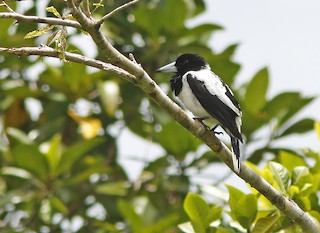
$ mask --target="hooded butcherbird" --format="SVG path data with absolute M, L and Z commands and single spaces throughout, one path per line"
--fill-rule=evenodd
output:
M 157 72 L 171 72 L 176 74 L 170 79 L 171 88 L 175 95 L 180 99 L 187 109 L 191 111 L 196 118 L 200 120 L 208 126 L 212 127 L 213 132 L 219 124 L 230 136 L 232 148 L 234 170 L 238 173 L 240 172 L 240 147 L 239 142 L 244 142 L 241 133 L 241 119 L 242 113 L 239 105 L 228 85 L 223 82 L 223 80 L 212 71 L 209 65 L 201 56 L 194 54 L 184 54 L 179 56 L 176 61 L 164 66 L 157 70 Z

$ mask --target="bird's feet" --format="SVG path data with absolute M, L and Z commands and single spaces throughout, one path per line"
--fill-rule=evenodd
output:
M 219 132 L 214 130 L 220 125 L 217 125 L 215 126 L 210 130 L 213 132 L 217 135 L 223 135 L 223 132 Z
M 220 132 L 214 130 L 220 125 L 218 125 L 215 126 L 211 129 L 202 121 L 208 118 L 206 117 L 194 117 L 193 119 L 198 121 L 204 125 L 207 129 L 209 129 L 217 135 L 221 135 L 222 134 L 223 136 L 223 132 Z
M 210 128 L 202 121 L 206 119 L 205 117 L 193 117 L 193 119 L 198 121 L 204 126 L 208 129 Z

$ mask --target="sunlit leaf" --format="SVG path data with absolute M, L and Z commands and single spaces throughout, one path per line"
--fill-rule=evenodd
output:
M 200 196 L 198 194 L 188 193 L 187 197 L 185 198 L 184 205 L 184 209 L 188 215 L 191 221 L 191 223 L 195 232 L 200 233 L 205 233 L 207 228 L 209 227 L 210 221 L 208 217 L 209 217 L 210 209 L 208 205 L 204 199 Z
M 280 215 L 276 213 L 276 214 L 262 218 L 259 219 L 255 225 L 255 226 L 251 232 L 252 233 L 267 233 L 272 232 L 272 230 L 276 223 L 279 221 Z
M 49 143 L 49 147 L 47 152 L 45 153 L 49 166 L 50 170 L 52 175 L 54 175 L 58 164 L 61 158 L 62 153 L 61 136 L 62 135 L 57 135 L 53 137 Z
M 298 166 L 300 167 L 295 167 L 292 174 L 292 182 L 293 184 L 297 184 L 300 180 L 301 179 L 309 174 L 309 170 L 308 168 L 303 166 Z
M 285 167 L 291 172 L 292 171 L 298 166 L 306 166 L 306 164 L 304 160 L 300 155 L 286 151 L 282 151 L 284 150 L 280 151 L 279 156 L 280 163 Z
M 58 32 L 56 36 L 55 43 L 55 48 L 59 53 L 59 58 L 64 61 L 65 59 L 65 53 L 67 45 L 67 30 L 65 26 L 62 26 L 60 30 Z
M 192 225 L 191 222 L 187 222 L 183 223 L 178 225 L 178 226 L 181 231 L 185 233 L 196 233 L 195 230 L 194 230 Z
M 8 127 L 6 132 L 8 136 L 9 136 L 19 141 L 20 143 L 25 144 L 31 144 L 29 145 L 33 144 L 33 141 L 22 131 L 20 129 Z
M 50 203 L 48 199 L 43 199 L 41 202 L 40 208 L 39 212 L 40 210 L 40 216 L 41 220 L 45 222 L 45 223 L 49 223 L 51 218 L 51 207 Z
M 7 176 L 12 176 L 17 177 L 21 179 L 24 179 L 29 182 L 33 184 L 37 187 L 39 188 L 43 188 L 44 186 L 44 184 L 36 177 L 29 172 L 27 170 L 15 167 L 2 167 L 0 171 L 2 175 Z
M 252 224 L 256 217 L 258 208 L 256 195 L 252 194 L 245 194 L 239 190 L 234 187 L 227 185 L 230 194 L 229 199 L 229 204 L 232 212 L 234 216 L 241 225 L 242 227 L 246 228 L 250 228 Z M 250 208 L 247 207 L 250 206 Z
M 120 212 L 126 219 L 129 223 L 130 224 L 131 232 L 135 233 L 139 233 L 143 231 L 143 223 L 142 219 L 136 212 L 132 206 L 128 201 L 123 200 L 119 200 L 117 204 Z
M 312 188 L 308 186 L 308 184 L 312 184 L 316 185 L 314 181 L 314 179 L 308 168 L 309 167 L 303 166 L 297 166 L 299 167 L 295 167 L 292 174 L 292 183 L 300 188 L 300 191 L 303 192 L 307 193 L 309 191 L 306 189 Z M 316 188 L 315 186 L 314 188 Z
M 309 196 L 315 189 L 314 190 L 314 185 L 310 183 L 306 183 L 306 185 L 305 183 L 301 189 L 299 194 L 302 196 L 309 197 Z
M 128 182 L 122 181 L 118 182 L 110 182 L 103 184 L 97 186 L 95 191 L 98 193 L 108 195 L 125 196 L 128 192 L 129 185 Z
M 318 138 L 319 141 L 320 139 L 320 122 L 314 122 L 314 127 L 316 131 Z
M 289 185 L 290 175 L 288 171 L 285 167 L 278 163 L 270 161 L 268 164 L 269 167 L 276 181 L 279 186 L 281 193 L 288 195 L 288 189 Z
M 58 25 L 46 25 L 48 26 L 41 27 L 36 30 L 30 32 L 25 35 L 24 39 L 30 39 L 36 37 L 38 37 L 46 33 L 56 27 Z
M 46 11 L 51 13 L 55 15 L 57 18 L 61 18 L 61 15 L 60 14 L 54 6 L 49 6 L 51 7 L 47 7 L 46 10 Z
M 110 80 L 102 82 L 100 82 L 98 83 L 98 87 L 100 95 L 101 100 L 103 104 L 104 109 L 109 116 L 112 117 L 113 117 L 119 105 L 120 95 L 120 91 L 118 83 L 114 81 Z
M 68 208 L 58 197 L 54 196 L 50 196 L 49 198 L 50 206 L 55 209 L 59 212 L 63 213 L 64 214 L 68 214 Z
M 68 114 L 79 124 L 82 135 L 85 139 L 91 139 L 97 136 L 102 127 L 101 121 L 99 119 L 88 117 L 84 118 L 79 116 L 75 111 L 69 109 Z
M 52 33 L 48 38 L 46 42 L 46 45 L 49 46 L 52 42 L 54 38 L 55 38 L 59 31 L 56 31 Z

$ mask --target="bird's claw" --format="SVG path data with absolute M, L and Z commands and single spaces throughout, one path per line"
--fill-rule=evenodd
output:
M 215 126 L 210 130 L 213 132 L 217 135 L 223 135 L 223 132 L 219 132 L 214 130 L 220 125 L 217 125 Z
M 212 130 L 214 134 L 219 135 L 223 135 L 223 132 L 220 132 Z
M 206 118 L 194 117 L 193 118 L 193 119 L 198 121 L 204 126 L 208 129 L 210 128 L 202 121 Z

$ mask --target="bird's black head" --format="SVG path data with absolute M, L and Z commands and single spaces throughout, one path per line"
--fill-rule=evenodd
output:
M 164 66 L 157 70 L 159 72 L 173 72 L 179 74 L 177 75 L 182 75 L 189 71 L 197 71 L 202 69 L 209 68 L 209 66 L 207 62 L 200 56 L 196 54 L 183 54 L 178 57 L 176 61 L 165 66 Z
M 196 54 L 184 54 L 180 56 L 179 56 L 176 61 L 175 64 L 178 73 L 183 74 L 189 71 L 197 71 L 203 69 L 208 68 L 208 63 L 200 56 Z

